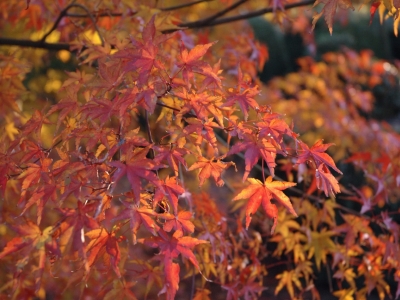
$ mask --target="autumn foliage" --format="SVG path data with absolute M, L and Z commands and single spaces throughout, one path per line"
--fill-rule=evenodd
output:
M 261 299 L 275 294 L 296 299 L 321 299 L 318 278 L 323 271 L 328 274 L 330 293 L 341 299 L 364 299 L 372 294 L 382 299 L 400 296 L 399 200 L 400 174 L 400 137 L 388 124 L 371 119 L 369 115 L 374 105 L 373 89 L 384 83 L 398 89 L 397 67 L 392 64 L 374 60 L 369 52 L 357 53 L 347 49 L 339 53 L 328 53 L 318 62 L 307 56 L 299 61 L 300 71 L 262 85 L 257 76 L 268 57 L 268 49 L 255 40 L 248 25 L 241 23 L 213 30 L 188 30 L 213 25 L 225 14 L 234 14 L 240 5 L 251 11 L 257 5 L 248 1 L 197 1 L 188 5 L 135 3 L 122 1 L 80 2 L 34 0 L 26 2 L 8 1 L 0 4 L 3 17 L 0 24 L 5 33 L 24 42 L 0 48 L 0 125 L 0 219 L 0 293 L 14 299 L 48 298 L 83 299 L 142 299 L 190 297 L 194 299 Z M 336 6 L 352 8 L 350 1 L 323 1 L 325 5 L 309 27 L 323 14 L 331 32 Z M 270 10 L 280 23 L 285 9 L 302 5 L 278 0 Z M 396 3 L 383 3 L 379 13 L 398 14 Z M 36 77 L 34 72 L 47 65 L 52 71 Z M 55 60 L 61 67 L 49 67 Z M 59 50 L 55 56 L 50 50 Z

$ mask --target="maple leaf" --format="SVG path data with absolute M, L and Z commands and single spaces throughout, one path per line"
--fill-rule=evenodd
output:
M 44 124 L 51 124 L 50 120 L 47 119 L 45 115 L 43 115 L 40 111 L 36 110 L 35 110 L 31 117 L 25 125 L 23 126 L 21 134 L 24 136 L 28 136 L 29 134 L 33 132 L 37 136 L 35 137 L 40 137 L 40 133 L 42 128 Z
M 192 218 L 192 213 L 188 211 L 179 211 L 177 215 L 170 214 L 168 213 L 160 214 L 158 218 L 166 220 L 163 227 L 164 231 L 169 232 L 173 229 L 183 235 L 184 232 L 189 233 L 193 233 L 195 228 L 193 223 L 190 221 Z
M 85 270 L 88 272 L 89 268 L 87 261 L 83 236 L 85 227 L 89 229 L 94 229 L 99 227 L 97 221 L 87 213 L 93 212 L 98 205 L 95 203 L 85 205 L 79 200 L 75 209 L 67 208 L 59 208 L 59 210 L 63 215 L 63 219 L 59 224 L 55 226 L 53 237 L 55 239 L 59 239 L 60 249 L 61 253 L 64 254 L 69 250 L 74 251 L 78 251 L 81 257 L 83 258 Z
M 110 53 L 111 49 L 111 45 L 107 42 L 104 43 L 104 47 L 103 45 L 98 45 L 94 44 L 91 42 L 85 42 L 85 45 L 86 49 L 82 51 L 79 57 L 83 57 L 87 55 L 87 58 L 82 61 L 81 64 L 91 63 L 90 64 L 99 59 L 107 57 Z M 82 44 L 79 45 L 82 46 Z
M 199 186 L 203 185 L 206 179 L 208 179 L 211 175 L 215 181 L 217 186 L 223 186 L 224 182 L 221 178 L 222 172 L 231 165 L 235 166 L 235 162 L 223 162 L 219 160 L 215 161 L 212 159 L 209 160 L 201 156 L 197 158 L 197 161 L 187 170 L 190 171 L 197 169 L 201 169 L 198 176 L 199 178 Z
M 60 88 L 64 88 L 69 86 L 73 84 L 77 86 L 78 88 L 92 79 L 94 75 L 92 74 L 87 74 L 84 70 L 82 71 L 78 69 L 76 72 L 64 72 L 70 77 L 64 81 L 62 87 Z M 65 89 L 67 92 L 71 90 L 76 92 L 78 90 L 75 88 L 72 89 L 68 88 L 70 89 Z
M 163 189 L 157 189 L 155 192 L 153 199 L 153 209 L 156 209 L 161 201 L 166 197 L 167 197 L 169 201 L 173 208 L 175 215 L 178 213 L 178 197 L 185 193 L 185 189 L 179 184 L 176 177 L 170 177 L 168 176 L 162 183 L 162 185 Z
M 174 147 L 171 145 L 169 146 L 156 146 L 153 148 L 156 153 L 154 160 L 155 161 L 159 163 L 166 161 L 168 162 L 168 164 L 175 174 L 175 176 L 178 176 L 179 172 L 179 164 L 182 164 L 187 170 L 187 165 L 186 161 L 184 157 L 185 155 L 190 153 L 189 149 L 184 148 Z
M 333 28 L 333 18 L 336 12 L 337 7 L 341 8 L 342 9 L 346 9 L 350 8 L 354 11 L 354 7 L 352 5 L 351 0 L 316 0 L 316 1 L 313 6 L 315 7 L 317 5 L 324 2 L 324 6 L 320 13 L 314 16 L 312 24 L 313 24 L 312 29 L 313 30 L 315 26 L 316 23 L 321 16 L 324 15 L 325 20 L 329 29 L 330 34 L 332 35 Z
M 98 71 L 100 76 L 100 80 L 96 85 L 107 91 L 113 90 L 114 89 L 123 83 L 125 73 L 123 71 L 121 72 L 122 65 L 121 61 L 106 61 L 103 59 L 99 61 L 99 67 Z
M 197 291 L 195 295 L 194 296 L 193 300 L 210 300 L 212 299 L 208 296 L 211 294 L 211 291 L 207 289 L 201 289 L 197 288 Z
M 336 232 L 332 231 L 328 231 L 324 228 L 321 232 L 307 230 L 306 232 L 308 239 L 308 246 L 309 252 L 308 257 L 312 257 L 314 254 L 316 265 L 318 270 L 320 270 L 321 262 L 326 263 L 326 259 L 328 254 L 336 252 L 337 247 L 333 241 L 332 241 L 331 237 L 337 234 Z
M 338 182 L 335 177 L 331 174 L 328 168 L 323 164 L 321 164 L 316 171 L 315 178 L 316 176 L 318 190 L 319 189 L 323 189 L 325 193 L 325 194 L 328 198 L 329 193 L 333 195 L 334 197 L 335 193 L 340 193 L 340 188 Z
M 289 271 L 285 271 L 282 273 L 277 275 L 276 278 L 279 279 L 279 283 L 275 289 L 275 295 L 277 295 L 281 289 L 285 286 L 289 294 L 293 299 L 294 297 L 294 291 L 293 282 L 299 289 L 303 288 L 300 281 L 298 275 L 295 270 L 291 270 Z
M 156 30 L 154 22 L 155 20 L 155 15 L 153 15 L 149 22 L 145 26 L 142 33 L 142 42 L 131 37 L 131 42 L 135 49 L 128 49 L 120 51 L 114 56 L 117 58 L 122 58 L 126 59 L 123 70 L 124 72 L 137 71 L 139 70 L 138 83 L 141 87 L 148 82 L 151 73 L 154 67 L 161 70 L 166 70 L 162 62 L 167 60 L 161 56 L 158 58 L 158 46 L 172 36 L 170 35 L 162 35 L 156 36 Z
M 163 188 L 159 179 L 151 170 L 157 170 L 166 166 L 155 162 L 152 160 L 145 158 L 150 148 L 148 147 L 142 149 L 138 149 L 138 148 L 133 151 L 128 151 L 125 164 L 119 161 L 113 161 L 108 164 L 118 169 L 115 173 L 113 177 L 113 181 L 118 181 L 122 176 L 126 174 L 128 179 L 131 184 L 133 192 L 135 196 L 135 200 L 139 203 L 140 196 L 140 192 L 142 188 L 141 179 L 142 178 L 150 182 L 156 186 L 164 192 Z
M 159 228 L 154 218 L 156 214 L 152 209 L 142 207 L 138 207 L 138 205 L 121 200 L 120 200 L 122 204 L 126 207 L 118 216 L 113 219 L 115 221 L 120 220 L 129 219 L 129 223 L 132 231 L 132 238 L 133 244 L 137 244 L 137 240 L 136 236 L 141 224 L 144 224 L 147 230 L 153 234 L 153 235 L 157 235 Z
M 259 136 L 266 138 L 272 137 L 272 141 L 276 141 L 275 146 L 278 149 L 282 148 L 283 142 L 283 135 L 293 136 L 293 132 L 285 121 L 279 118 L 280 116 L 277 114 L 265 114 L 262 122 L 257 122 L 256 124 L 259 128 Z
M 273 144 L 269 140 L 264 138 L 260 138 L 260 139 L 253 135 L 246 134 L 244 137 L 244 141 L 240 141 L 234 144 L 233 146 L 226 155 L 228 156 L 245 150 L 244 158 L 245 156 L 245 170 L 243 178 L 243 182 L 246 180 L 251 170 L 258 161 L 260 157 L 266 162 L 270 172 L 270 176 L 274 177 L 274 169 L 276 166 L 275 157 L 276 159 L 277 150 Z
M 199 120 L 200 119 L 206 122 L 211 114 L 213 116 L 220 126 L 223 126 L 223 116 L 221 107 L 223 103 L 221 96 L 210 95 L 207 90 L 203 92 L 197 93 L 192 90 L 190 94 L 185 88 L 182 92 L 175 92 L 174 95 L 184 100 L 184 104 L 181 109 L 179 113 L 180 116 L 183 116 L 193 110 Z
M 167 299 L 174 299 L 176 293 L 179 286 L 179 271 L 180 269 L 179 264 L 173 262 L 173 259 L 178 257 L 179 254 L 186 258 L 200 271 L 200 269 L 196 258 L 192 250 L 196 245 L 207 243 L 207 241 L 201 240 L 187 236 L 183 236 L 181 231 L 177 231 L 171 237 L 164 230 L 159 230 L 158 235 L 160 236 L 137 240 L 144 244 L 153 248 L 160 248 L 159 256 L 163 259 L 164 263 L 165 285 L 159 294 L 167 292 Z
M 98 99 L 94 98 L 89 102 L 84 105 L 80 108 L 80 113 L 82 113 L 83 117 L 92 120 L 98 119 L 100 121 L 100 125 L 105 125 L 103 124 L 112 118 L 110 117 L 118 112 L 118 108 L 115 106 L 115 102 L 111 101 L 107 99 Z
M 75 86 L 65 89 L 67 95 L 63 98 L 56 104 L 52 106 L 48 112 L 47 111 L 46 117 L 51 115 L 52 114 L 57 111 L 60 111 L 58 115 L 56 130 L 57 128 L 57 131 L 61 124 L 66 118 L 69 114 L 74 115 L 76 115 L 77 111 L 78 111 L 79 105 L 77 98 L 77 94 L 79 89 L 79 86 Z
M 137 282 L 132 282 L 126 283 L 124 279 L 120 279 L 115 279 L 113 282 L 113 289 L 108 292 L 107 293 L 104 297 L 103 299 L 105 300 L 122 299 L 137 300 L 136 296 L 135 295 L 131 290 L 131 289 L 136 283 Z
M 297 164 L 306 163 L 309 159 L 313 159 L 317 167 L 322 163 L 330 167 L 340 174 L 343 174 L 336 166 L 332 158 L 326 153 L 324 153 L 330 146 L 334 145 L 333 143 L 323 144 L 323 140 L 320 139 L 310 148 L 304 143 L 300 141 L 299 142 L 300 147 L 302 148 L 301 152 L 298 156 Z
M 135 278 L 142 278 L 146 280 L 145 299 L 147 299 L 147 296 L 155 282 L 159 287 L 162 287 L 162 278 L 163 276 L 160 265 L 154 266 L 151 265 L 148 261 L 140 260 L 134 260 L 131 262 L 135 264 L 135 273 L 137 273 L 137 277 Z
M 381 1 L 377 1 L 372 3 L 371 2 L 370 13 L 370 20 L 369 25 L 373 24 L 372 23 L 372 21 L 377 9 L 381 4 Z
M 229 95 L 224 104 L 220 107 L 232 107 L 236 102 L 239 104 L 240 108 L 244 115 L 245 119 L 247 122 L 249 109 L 250 107 L 256 110 L 259 108 L 259 104 L 254 98 L 261 93 L 258 86 L 250 86 L 246 84 L 243 80 L 243 75 L 241 70 L 239 67 L 238 74 L 238 84 L 236 90 L 232 89 L 228 90 Z
M 192 49 L 188 53 L 188 51 L 184 46 L 182 42 L 180 52 L 180 61 L 183 63 L 179 63 L 178 66 L 179 68 L 183 68 L 182 75 L 186 83 L 189 83 L 193 78 L 193 73 L 205 74 L 209 75 L 213 73 L 213 71 L 209 65 L 206 62 L 199 60 L 204 56 L 207 51 L 215 42 L 202 45 L 197 45 Z M 218 77 L 215 73 L 214 78 L 219 81 Z
M 49 158 L 45 158 L 40 161 L 40 165 L 33 163 L 28 163 L 27 166 L 28 166 L 26 170 L 18 176 L 19 180 L 23 178 L 22 185 L 22 190 L 20 199 L 19 204 L 23 201 L 29 191 L 33 190 L 30 197 L 28 196 L 28 201 L 23 210 L 21 214 L 24 214 L 27 209 L 31 206 L 36 203 L 37 205 L 37 224 L 40 224 L 45 203 L 50 199 L 55 200 L 57 195 L 56 194 L 57 187 L 51 175 L 50 167 L 53 160 Z M 44 182 L 44 185 L 38 185 L 40 180 Z
M 352 289 L 356 290 L 356 285 L 355 281 L 356 275 L 352 267 L 348 268 L 346 268 L 343 264 L 339 264 L 339 270 L 337 270 L 333 276 L 333 278 L 337 278 L 342 280 L 344 279 L 348 282 Z
M 202 121 L 196 118 L 189 118 L 185 121 L 190 124 L 184 128 L 182 136 L 183 135 L 189 136 L 195 139 L 194 143 L 197 147 L 200 154 L 201 152 L 200 147 L 204 139 L 213 147 L 215 155 L 218 155 L 218 149 L 217 140 L 215 135 L 214 128 L 221 128 L 217 123 L 213 122 L 213 118 L 210 118 L 206 121 Z
M 86 233 L 85 236 L 88 236 L 91 240 L 86 247 L 85 252 L 89 253 L 88 260 L 88 266 L 92 267 L 98 257 L 105 255 L 105 261 L 109 261 L 114 271 L 119 278 L 121 278 L 121 274 L 118 265 L 121 258 L 118 242 L 120 242 L 122 238 L 116 238 L 115 231 L 109 232 L 104 228 L 100 228 L 92 230 Z
M 53 228 L 52 226 L 46 228 L 42 231 L 39 227 L 30 220 L 26 220 L 26 224 L 16 226 L 12 226 L 19 236 L 14 238 L 8 242 L 0 254 L 0 259 L 2 259 L 11 253 L 20 252 L 26 257 L 39 256 L 39 264 L 37 268 L 36 283 L 36 288 L 39 289 L 43 272 L 45 267 L 46 255 L 52 255 L 59 256 L 60 253 L 54 240 L 51 235 Z
M 260 205 L 262 205 L 266 213 L 267 217 L 274 219 L 274 224 L 271 231 L 273 232 L 277 223 L 278 211 L 275 204 L 271 203 L 271 199 L 274 198 L 277 202 L 281 204 L 291 213 L 296 216 L 297 216 L 289 199 L 281 190 L 297 185 L 295 183 L 280 181 L 272 181 L 272 176 L 269 176 L 263 184 L 259 179 L 249 178 L 248 181 L 250 185 L 240 192 L 237 196 L 232 199 L 234 201 L 244 199 L 249 199 L 249 200 L 246 206 L 246 229 L 248 229 L 251 219 L 251 215 L 255 213 Z

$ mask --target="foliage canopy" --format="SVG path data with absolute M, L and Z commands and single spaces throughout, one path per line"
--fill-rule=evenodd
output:
M 321 298 L 317 285 L 322 269 L 327 270 L 331 292 L 340 299 L 363 299 L 375 292 L 380 299 L 400 296 L 400 254 L 399 235 L 400 137 L 388 124 L 371 119 L 369 115 L 374 105 L 374 89 L 385 84 L 396 90 L 400 87 L 395 64 L 374 60 L 368 51 L 357 53 L 349 49 L 324 55 L 320 63 L 307 56 L 299 60 L 300 71 L 262 84 L 257 77 L 268 58 L 268 48 L 256 41 L 247 23 L 234 22 L 271 12 L 273 20 L 305 35 L 322 15 L 331 33 L 336 8 L 353 8 L 351 1 L 321 1 L 323 8 L 312 20 L 307 18 L 309 1 L 265 1 L 266 8 L 259 8 L 259 1 L 152 1 L 64 1 L 2 1 L 0 27 L 4 35 L 0 39 L 0 78 L 1 119 L 0 148 L 0 236 L 0 293 L 15 298 L 103 298 L 152 299 L 158 296 L 170 299 L 190 293 L 192 299 L 214 299 L 218 295 L 231 299 L 256 299 L 264 295 L 287 293 L 292 299 Z M 371 16 L 378 10 L 381 17 L 393 16 L 397 30 L 399 1 L 383 1 L 371 3 Z M 359 178 L 357 183 L 349 181 L 347 173 Z

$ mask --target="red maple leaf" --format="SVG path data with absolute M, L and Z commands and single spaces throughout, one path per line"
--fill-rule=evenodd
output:
M 142 42 L 132 38 L 131 41 L 135 49 L 128 49 L 120 51 L 114 57 L 126 59 L 124 66 L 123 71 L 128 72 L 132 71 L 136 72 L 139 70 L 138 82 L 139 86 L 145 85 L 148 81 L 153 68 L 156 68 L 162 70 L 166 70 L 162 62 L 168 60 L 158 55 L 159 45 L 171 37 L 171 35 L 164 35 L 166 34 L 156 36 L 156 30 L 154 22 L 155 18 L 155 14 L 144 28 L 142 34 Z
M 244 137 L 244 141 L 240 141 L 234 144 L 227 154 L 227 156 L 238 153 L 238 152 L 245 151 L 245 170 L 243 178 L 243 181 L 246 180 L 251 170 L 258 161 L 260 157 L 266 162 L 272 177 L 274 176 L 274 169 L 276 166 L 275 158 L 276 160 L 277 150 L 273 144 L 267 139 L 263 138 L 258 138 L 254 135 L 246 134 Z
M 315 162 L 316 166 L 319 167 L 322 163 L 330 167 L 342 175 L 342 173 L 336 166 L 332 158 L 325 152 L 330 146 L 334 145 L 333 143 L 323 144 L 323 139 L 319 140 L 310 148 L 304 143 L 300 141 L 299 142 L 300 147 L 302 148 L 301 152 L 298 156 L 297 164 L 304 163 L 311 159 Z
M 173 208 L 175 215 L 178 213 L 178 197 L 184 193 L 185 193 L 185 189 L 179 184 L 176 177 L 170 177 L 168 176 L 162 183 L 162 185 L 163 189 L 157 189 L 155 192 L 153 199 L 153 209 L 156 209 L 159 204 L 164 198 L 165 197 L 167 197 L 169 201 Z
M 179 264 L 173 262 L 173 259 L 177 258 L 179 254 L 186 258 L 200 271 L 197 260 L 192 250 L 197 245 L 207 243 L 207 241 L 201 240 L 187 236 L 183 236 L 181 231 L 177 231 L 170 237 L 164 230 L 160 230 L 157 237 L 152 237 L 144 239 L 140 239 L 139 242 L 151 247 L 160 249 L 159 255 L 161 260 L 162 258 L 164 262 L 165 285 L 159 294 L 167 292 L 167 299 L 174 299 L 176 293 L 179 286 Z
M 169 232 L 173 229 L 179 232 L 183 235 L 184 232 L 189 233 L 193 233 L 195 228 L 193 223 L 190 221 L 192 218 L 192 213 L 188 211 L 179 211 L 178 215 L 174 215 L 169 213 L 159 214 L 159 218 L 162 219 L 166 220 L 163 227 L 164 231 Z
M 56 194 L 57 186 L 51 173 L 50 167 L 53 160 L 49 158 L 45 158 L 39 161 L 40 164 L 32 163 L 28 163 L 27 166 L 28 166 L 26 170 L 18 176 L 19 180 L 23 178 L 21 196 L 19 202 L 20 205 L 26 197 L 27 202 L 24 207 L 22 214 L 31 206 L 36 203 L 37 205 L 37 224 L 40 224 L 45 203 L 50 199 L 55 200 L 57 195 Z M 39 181 L 43 181 L 44 185 L 39 184 Z
M 40 133 L 42 128 L 44 124 L 51 124 L 50 120 L 47 119 L 45 115 L 43 115 L 40 111 L 36 110 L 35 110 L 33 114 L 26 124 L 23 127 L 21 132 L 22 136 L 28 136 L 30 133 L 35 132 L 33 133 L 37 136 L 35 137 L 40 137 Z
M 100 122 L 101 127 L 109 120 L 110 120 L 112 115 L 117 115 L 118 109 L 115 104 L 116 103 L 107 99 L 92 99 L 80 108 L 80 112 L 82 113 L 83 117 L 90 120 L 94 120 L 98 119 Z
M 205 62 L 200 59 L 204 56 L 207 51 L 215 42 L 203 45 L 197 45 L 192 49 L 188 53 L 188 51 L 184 46 L 182 42 L 180 52 L 180 57 L 179 61 L 183 63 L 178 63 L 178 67 L 183 69 L 182 74 L 184 80 L 187 84 L 194 77 L 193 73 L 197 73 L 205 75 L 209 75 L 213 74 L 213 76 L 217 81 L 221 81 L 215 73 L 214 75 L 213 69 Z
M 65 90 L 66 94 L 65 98 L 61 99 L 58 103 L 52 106 L 46 115 L 46 117 L 51 115 L 52 114 L 57 111 L 60 111 L 57 118 L 57 125 L 56 129 L 58 129 L 59 128 L 61 124 L 69 114 L 74 115 L 76 115 L 77 111 L 78 111 L 79 105 L 77 98 L 78 93 L 80 86 L 74 85 L 74 86 L 66 88 Z
M 135 268 L 136 278 L 141 278 L 145 279 L 146 283 L 145 294 L 145 299 L 147 299 L 147 296 L 155 282 L 159 287 L 162 287 L 162 279 L 163 275 L 161 270 L 161 266 L 159 264 L 156 266 L 151 265 L 148 261 L 137 259 L 139 260 L 134 260 L 131 262 L 135 264 Z
M 218 155 L 218 149 L 217 140 L 215 135 L 214 128 L 221 128 L 217 123 L 213 122 L 213 118 L 210 118 L 206 121 L 202 121 L 196 118 L 189 118 L 184 120 L 189 124 L 184 129 L 182 135 L 186 135 L 194 140 L 193 142 L 198 148 L 200 154 L 200 147 L 204 139 L 213 147 L 215 155 Z
M 73 252 L 77 251 L 84 261 L 85 270 L 89 271 L 84 244 L 82 237 L 85 227 L 91 230 L 99 227 L 99 226 L 96 220 L 88 214 L 94 212 L 97 207 L 97 203 L 93 202 L 93 203 L 84 205 L 81 201 L 77 201 L 77 208 L 60 208 L 59 210 L 63 215 L 62 221 L 59 222 L 59 224 L 55 226 L 55 230 L 53 234 L 53 238 L 58 239 L 61 253 L 65 254 L 69 251 Z
M 26 224 L 15 226 L 12 227 L 18 234 L 18 236 L 9 241 L 3 250 L 0 254 L 0 259 L 2 259 L 8 255 L 17 252 L 21 252 L 24 257 L 32 258 L 37 255 L 39 256 L 39 264 L 37 268 L 36 281 L 36 286 L 39 290 L 42 275 L 44 271 L 46 259 L 46 255 L 54 255 L 59 256 L 60 254 L 59 250 L 55 241 L 51 235 L 53 228 L 51 226 L 46 228 L 42 231 L 39 227 L 30 220 L 26 220 Z M 24 260 L 23 264 L 29 263 L 28 260 Z
M 113 181 L 118 181 L 122 176 L 126 174 L 128 179 L 131 184 L 132 189 L 135 196 L 135 200 L 139 203 L 140 196 L 140 192 L 142 189 L 141 178 L 146 180 L 150 182 L 156 186 L 163 191 L 164 191 L 160 180 L 152 170 L 157 170 L 166 167 L 165 165 L 162 165 L 150 159 L 146 158 L 146 156 L 150 148 L 148 147 L 142 149 L 137 148 L 133 151 L 127 151 L 126 159 L 126 163 L 118 161 L 113 161 L 108 164 L 118 169 L 115 173 L 113 177 Z
M 293 136 L 293 132 L 285 121 L 280 118 L 280 115 L 276 114 L 265 114 L 262 122 L 255 123 L 259 128 L 259 137 L 269 138 L 272 143 L 274 143 L 275 147 L 278 149 L 284 148 L 283 139 L 284 134 L 288 136 Z
M 119 245 L 118 244 L 122 239 L 121 237 L 119 238 L 116 237 L 115 231 L 109 232 L 104 228 L 98 228 L 84 234 L 91 239 L 85 250 L 88 254 L 88 266 L 91 267 L 93 266 L 97 258 L 101 257 L 105 255 L 104 261 L 110 263 L 114 271 L 120 279 L 121 275 L 118 265 L 121 258 L 120 253 Z
M 213 177 L 218 187 L 219 186 L 223 186 L 224 182 L 221 178 L 222 172 L 231 165 L 235 166 L 235 162 L 223 162 L 218 159 L 218 160 L 211 159 L 209 160 L 206 158 L 200 156 L 196 159 L 198 160 L 187 170 L 191 171 L 197 169 L 201 169 L 198 176 L 199 178 L 199 186 L 203 185 L 205 180 L 211 176 Z
M 323 189 L 325 193 L 325 194 L 328 198 L 329 193 L 333 195 L 333 197 L 335 193 L 340 193 L 340 188 L 338 182 L 335 177 L 331 174 L 328 168 L 323 164 L 321 164 L 316 171 L 316 175 L 317 185 L 318 189 Z
M 156 214 L 154 210 L 148 208 L 142 207 L 138 207 L 138 205 L 134 203 L 130 203 L 122 200 L 120 200 L 122 204 L 126 207 L 118 216 L 114 218 L 114 221 L 121 220 L 129 219 L 130 227 L 132 231 L 132 240 L 135 245 L 138 242 L 136 237 L 137 233 L 142 223 L 146 228 L 146 229 L 154 235 L 157 235 L 157 231 L 160 229 L 155 220 Z
M 250 107 L 254 109 L 259 109 L 259 104 L 254 98 L 261 93 L 258 86 L 251 86 L 246 83 L 248 82 L 243 81 L 243 75 L 241 70 L 239 67 L 238 74 L 238 82 L 236 90 L 232 89 L 228 90 L 229 95 L 224 104 L 220 107 L 232 107 L 236 102 L 239 104 L 240 108 L 244 115 L 245 119 L 247 122 L 248 114 Z
M 286 207 L 289 212 L 296 216 L 297 216 L 289 199 L 282 191 L 282 190 L 296 185 L 296 183 L 281 181 L 272 181 L 272 176 L 269 176 L 263 184 L 259 179 L 249 178 L 250 185 L 240 192 L 233 200 L 234 201 L 242 199 L 249 199 L 246 208 L 246 228 L 247 230 L 251 220 L 251 215 L 255 213 L 260 205 L 262 204 L 267 216 L 274 219 L 274 224 L 272 228 L 272 232 L 274 231 L 277 221 L 277 215 L 278 211 L 275 204 L 271 203 L 271 199 L 274 198 L 279 203 Z
M 156 146 L 153 148 L 156 152 L 156 156 L 155 156 L 154 160 L 159 163 L 166 161 L 170 167 L 174 172 L 175 176 L 178 176 L 179 172 L 179 164 L 181 164 L 186 168 L 187 168 L 187 164 L 185 158 L 183 157 L 191 152 L 188 149 L 184 148 L 173 147 L 172 145 L 169 146 Z

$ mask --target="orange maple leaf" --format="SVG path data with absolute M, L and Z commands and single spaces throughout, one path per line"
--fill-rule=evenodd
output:
M 219 160 L 215 161 L 214 160 L 214 159 L 209 160 L 203 157 L 198 157 L 198 161 L 191 166 L 188 170 L 191 171 L 197 169 L 201 169 L 198 176 L 200 181 L 199 186 L 203 185 L 205 180 L 211 176 L 213 177 L 218 187 L 219 186 L 223 186 L 224 182 L 221 178 L 222 171 L 232 165 L 235 165 L 234 162 L 223 162 Z
M 273 232 L 277 223 L 277 206 L 271 202 L 272 197 L 285 207 L 286 207 L 289 212 L 296 216 L 297 215 L 289 199 L 281 190 L 297 185 L 295 183 L 280 181 L 272 181 L 272 176 L 269 176 L 263 184 L 259 179 L 252 178 L 248 178 L 250 185 L 239 193 L 233 200 L 234 201 L 242 199 L 249 199 L 246 208 L 246 228 L 247 230 L 251 220 L 251 215 L 255 213 L 260 205 L 261 203 L 267 215 L 267 216 L 274 219 L 274 224 L 271 231 Z
M 104 228 L 98 228 L 86 233 L 85 235 L 88 236 L 91 240 L 86 248 L 86 252 L 90 253 L 88 257 L 88 264 L 90 268 L 93 265 L 98 257 L 105 255 L 110 258 L 103 261 L 110 261 L 112 267 L 118 278 L 121 278 L 121 274 L 118 265 L 121 258 L 120 251 L 118 243 L 122 240 L 116 237 L 115 231 L 109 232 Z

